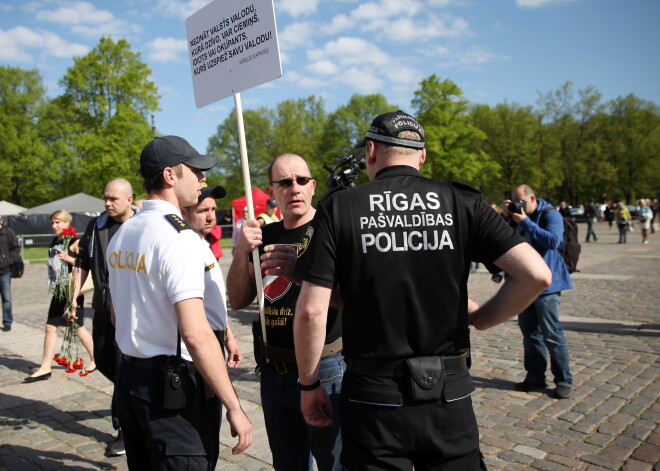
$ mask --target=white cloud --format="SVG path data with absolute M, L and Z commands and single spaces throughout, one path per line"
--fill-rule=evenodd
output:
M 426 41 L 440 37 L 462 37 L 471 35 L 467 21 L 461 18 L 453 17 L 449 15 L 442 15 L 440 16 L 432 15 L 423 22 L 417 22 L 409 18 L 399 18 L 386 24 L 379 25 L 377 29 L 384 31 L 377 36 L 400 41 Z
M 322 75 L 333 75 L 339 72 L 340 70 L 336 63 L 331 61 L 326 60 L 322 60 L 308 65 L 306 69 L 314 73 Z
M 109 11 L 100 9 L 88 2 L 72 2 L 51 10 L 40 9 L 36 14 L 37 20 L 55 23 L 71 27 L 72 32 L 86 36 L 93 37 L 97 37 L 101 35 L 114 35 L 121 36 L 133 32 L 140 31 L 140 25 L 131 24 L 124 20 L 118 19 Z
M 275 5 L 276 11 L 282 11 L 287 13 L 291 16 L 295 18 L 299 16 L 312 14 L 316 12 L 319 0 L 278 0 Z
M 324 46 L 323 51 L 324 55 L 334 60 L 343 66 L 357 64 L 370 64 L 383 65 L 390 62 L 390 57 L 374 44 L 363 39 L 351 37 L 341 37 L 336 40 L 328 43 Z
M 474 46 L 466 50 L 452 50 L 450 53 L 447 49 L 441 54 L 436 54 L 446 58 L 436 65 L 442 67 L 455 67 L 457 66 L 466 69 L 477 69 L 484 64 L 496 61 L 505 61 L 510 59 L 508 56 L 491 52 L 479 46 Z
M 516 0 L 517 6 L 525 8 L 541 8 L 541 7 L 553 5 L 576 1 L 578 0 Z
M 314 26 L 308 22 L 297 22 L 289 25 L 282 31 L 277 33 L 280 47 L 281 50 L 291 50 L 300 47 L 307 46 L 311 39 L 314 33 Z
M 166 15 L 178 17 L 184 19 L 196 12 L 208 4 L 211 0 L 191 0 L 187 1 L 169 0 L 160 0 L 158 3 L 157 10 L 166 14 Z
M 36 18 L 41 21 L 46 21 L 64 24 L 76 25 L 77 24 L 102 24 L 114 20 L 114 15 L 110 12 L 106 10 L 99 10 L 93 4 L 86 2 L 76 2 L 61 7 L 54 10 L 41 10 L 36 14 Z
M 87 46 L 68 42 L 55 34 L 50 32 L 29 29 L 22 26 L 19 26 L 7 31 L 0 30 L 0 60 L 15 62 L 32 62 L 33 58 L 28 51 L 30 49 L 36 49 L 38 53 L 48 56 L 63 58 L 68 58 L 85 54 L 90 50 Z
M 181 52 L 187 51 L 187 41 L 182 39 L 170 38 L 164 38 L 160 37 L 154 39 L 145 45 L 146 49 L 149 51 L 148 54 L 149 59 L 156 62 L 178 62 L 182 57 Z
M 285 79 L 288 82 L 295 83 L 296 86 L 304 88 L 316 88 L 318 89 L 327 87 L 328 85 L 327 81 L 318 78 L 312 77 L 307 76 L 294 71 L 293 71 L 286 74 Z
M 361 20 L 371 20 L 382 19 L 397 16 L 415 16 L 423 6 L 419 2 L 412 0 L 383 0 L 379 3 L 371 2 L 365 3 L 361 5 L 350 14 L 353 18 Z
M 354 19 L 348 16 L 343 14 L 339 14 L 332 18 L 330 23 L 322 26 L 322 29 L 325 34 L 332 35 L 337 34 L 347 29 L 354 27 L 356 23 Z
M 382 92 L 384 87 L 384 80 L 383 80 L 371 70 L 366 70 L 363 68 L 353 67 L 344 71 L 336 77 L 336 80 L 349 86 L 357 90 L 362 93 L 367 94 Z

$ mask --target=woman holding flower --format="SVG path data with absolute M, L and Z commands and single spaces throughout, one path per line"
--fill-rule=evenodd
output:
M 48 263 L 49 277 L 49 287 L 53 295 L 49 309 L 45 335 L 41 366 L 23 381 L 28 383 L 48 379 L 51 375 L 51 365 L 54 357 L 57 340 L 57 328 L 62 326 L 76 329 L 77 337 L 87 351 L 90 357 L 90 362 L 85 372 L 95 371 L 92 337 L 83 325 L 84 321 L 84 313 L 82 309 L 77 310 L 77 319 L 68 319 L 72 303 L 73 287 L 70 274 L 75 263 L 75 257 L 78 251 L 78 237 L 74 228 L 70 226 L 72 219 L 71 214 L 64 210 L 58 210 L 53 213 L 50 218 L 55 237 L 51 242 L 49 252 L 50 259 Z M 76 358 L 69 358 L 69 364 L 74 362 L 82 368 L 82 362 L 76 353 Z M 75 306 L 82 306 L 85 298 L 81 295 L 75 301 Z M 74 340 L 66 337 L 65 344 Z M 67 371 L 72 370 L 72 365 L 67 365 Z M 63 364 L 60 359 L 58 357 L 58 363 Z

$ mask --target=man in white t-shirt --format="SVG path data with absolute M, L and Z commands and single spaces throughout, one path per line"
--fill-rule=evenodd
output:
M 205 177 L 202 172 L 214 166 L 218 158 L 201 155 L 185 140 L 176 136 L 156 137 L 144 147 L 140 159 L 140 171 L 149 198 L 137 214 L 122 225 L 109 244 L 107 259 L 111 292 L 123 294 L 113 298 L 116 340 L 123 356 L 116 380 L 118 414 L 124 437 L 129 469 L 211 469 L 217 460 L 219 449 L 213 418 L 212 402 L 208 401 L 206 390 L 212 391 L 224 405 L 233 436 L 238 436 L 238 443 L 232 450 L 238 454 L 252 444 L 252 427 L 241 406 L 229 379 L 219 344 L 207 320 L 203 302 L 205 287 L 205 254 L 198 235 L 182 220 L 180 208 L 197 203 Z
M 216 200 L 226 196 L 226 190 L 221 186 L 209 186 L 203 188 L 197 204 L 182 208 L 183 218 L 194 232 L 198 234 L 205 254 L 205 281 L 204 304 L 208 320 L 221 345 L 227 352 L 226 358 L 228 367 L 237 367 L 240 363 L 242 358 L 240 349 L 234 337 L 228 322 L 227 315 L 225 282 L 222 271 L 205 238 L 216 224 Z

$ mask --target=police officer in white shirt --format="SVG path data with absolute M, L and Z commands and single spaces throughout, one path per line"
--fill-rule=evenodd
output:
M 107 258 L 111 291 L 124 294 L 113 299 L 117 343 L 123 355 L 116 381 L 119 420 L 123 431 L 129 468 L 137 470 L 160 469 L 177 469 L 208 470 L 216 462 L 219 450 L 218 439 L 213 422 L 212 402 L 207 400 L 206 388 L 216 394 L 226 409 L 232 435 L 239 437 L 232 453 L 240 453 L 252 443 L 252 427 L 241 406 L 229 379 L 220 346 L 207 320 L 203 303 L 205 286 L 205 253 L 198 237 L 181 218 L 180 208 L 197 203 L 205 178 L 202 172 L 214 166 L 218 158 L 200 155 L 186 140 L 176 136 L 156 137 L 144 147 L 140 159 L 140 171 L 149 197 L 138 214 L 124 224 L 110 242 Z

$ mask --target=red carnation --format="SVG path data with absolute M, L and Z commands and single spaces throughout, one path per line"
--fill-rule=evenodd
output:
M 77 235 L 76 228 L 72 226 L 62 229 L 61 235 L 64 237 L 69 236 L 70 236 L 74 238 L 78 237 Z
M 79 376 L 84 377 L 88 375 L 90 373 L 86 370 L 84 370 L 79 373 Z

